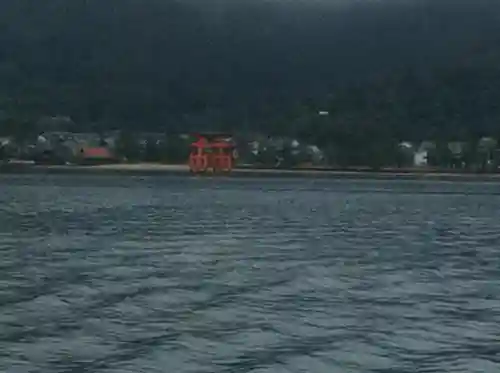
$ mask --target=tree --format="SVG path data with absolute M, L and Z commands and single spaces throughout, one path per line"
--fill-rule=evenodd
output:
M 117 142 L 116 150 L 118 154 L 126 160 L 130 162 L 137 162 L 140 158 L 140 151 L 139 146 L 133 133 L 129 131 L 122 131 Z
M 446 141 L 441 140 L 436 143 L 436 147 L 430 150 L 428 155 L 428 159 L 429 165 L 434 166 L 447 168 L 451 166 L 452 160 L 452 154 L 450 150 Z
M 494 153 L 497 148 L 498 144 L 497 140 L 491 137 L 482 137 L 479 141 L 477 145 L 477 151 L 482 169 L 485 170 L 489 168 L 493 168 Z
M 179 136 L 167 136 L 163 144 L 162 155 L 162 160 L 166 162 L 175 164 L 180 163 L 185 163 L 188 159 L 190 148 L 188 142 Z
M 396 156 L 394 160 L 397 166 L 400 167 L 408 167 L 413 166 L 414 161 L 415 147 L 410 144 L 404 143 L 402 143 L 397 145 L 397 147 Z
M 156 140 L 152 138 L 148 138 L 150 139 L 146 139 L 146 141 L 143 155 L 143 159 L 147 162 L 156 162 L 160 161 L 161 157 L 160 143 Z

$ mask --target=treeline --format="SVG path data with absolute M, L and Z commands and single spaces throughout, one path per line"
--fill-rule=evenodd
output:
M 191 139 L 178 136 L 167 135 L 161 139 L 148 139 L 143 143 L 139 143 L 133 132 L 127 131 L 123 131 L 118 139 L 115 150 L 118 157 L 128 162 L 155 162 L 175 164 L 186 162 L 189 156 Z
M 222 130 L 237 133 L 257 133 L 294 138 L 320 147 L 340 164 L 389 164 L 398 158 L 398 142 L 430 140 L 442 144 L 452 141 L 464 141 L 475 145 L 482 136 L 500 137 L 500 50 L 497 38 L 499 28 L 493 1 L 476 1 L 473 13 L 465 2 L 417 2 L 413 5 L 357 8 L 339 12 L 333 8 L 257 6 L 257 2 L 238 2 L 238 7 L 222 1 L 210 8 L 196 1 L 143 0 L 75 1 L 54 0 L 44 7 L 33 1 L 5 0 L 0 3 L 0 132 L 21 137 L 39 130 L 35 123 L 41 115 L 68 115 L 78 124 L 74 131 L 102 131 L 111 129 L 163 131 L 172 134 L 203 130 Z M 318 111 L 328 111 L 328 116 L 319 116 Z

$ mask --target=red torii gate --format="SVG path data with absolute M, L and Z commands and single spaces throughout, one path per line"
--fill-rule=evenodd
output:
M 233 154 L 235 147 L 230 135 L 222 133 L 199 133 L 194 135 L 197 139 L 196 141 L 191 144 L 191 151 L 189 157 L 189 163 L 190 171 L 194 173 L 217 172 L 229 172 L 232 170 L 234 162 L 233 161 L 234 156 Z

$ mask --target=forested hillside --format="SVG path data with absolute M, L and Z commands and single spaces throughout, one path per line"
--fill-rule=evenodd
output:
M 44 2 L 31 0 L 3 0 L 0 4 L 0 120 L 4 130 L 27 123 L 43 115 L 69 115 L 83 128 L 91 122 L 103 127 L 178 130 L 200 128 L 263 131 L 273 133 L 299 135 L 321 143 L 332 137 L 342 138 L 361 131 L 367 137 L 422 139 L 439 136 L 458 138 L 496 132 L 500 121 L 500 6 L 494 1 L 412 1 L 344 2 L 310 1 L 215 1 L 211 3 L 193 0 L 52 0 Z M 329 117 L 317 117 L 318 110 L 329 110 Z

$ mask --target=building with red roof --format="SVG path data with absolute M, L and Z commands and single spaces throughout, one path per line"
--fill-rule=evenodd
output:
M 112 163 L 116 161 L 116 157 L 110 149 L 106 147 L 82 147 L 78 155 L 79 163 L 84 164 L 101 164 Z

